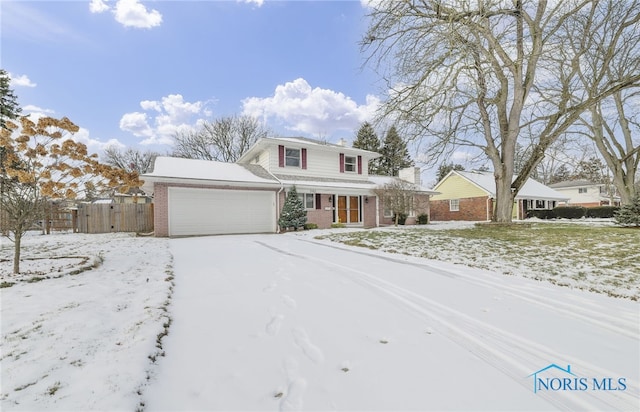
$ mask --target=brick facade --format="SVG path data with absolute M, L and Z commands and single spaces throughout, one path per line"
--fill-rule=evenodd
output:
M 408 216 L 405 222 L 405 225 L 413 225 L 417 224 L 417 216 L 423 214 L 430 215 L 430 199 L 429 195 L 415 195 L 414 198 L 414 207 L 415 211 L 414 216 Z M 395 220 L 391 217 L 384 217 L 384 206 L 381 201 L 379 212 L 379 220 L 381 226 L 390 225 L 395 225 Z
M 453 220 L 468 221 L 485 221 L 490 220 L 493 207 L 493 200 L 487 197 L 475 197 L 473 198 L 463 198 L 459 199 L 459 211 L 450 211 L 450 204 L 449 200 L 432 200 L 430 203 L 430 220 L 435 221 L 449 221 Z

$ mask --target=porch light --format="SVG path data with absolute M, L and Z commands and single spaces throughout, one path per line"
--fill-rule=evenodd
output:
M 331 195 L 329 195 L 328 201 L 331 202 L 332 202 L 333 199 Z
M 367 203 L 368 205 L 369 200 L 368 196 L 365 196 L 364 200 L 366 204 Z

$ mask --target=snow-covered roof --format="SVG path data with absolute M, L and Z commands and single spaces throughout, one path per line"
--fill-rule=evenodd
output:
M 571 180 L 559 182 L 553 184 L 549 184 L 549 187 L 554 188 L 571 188 L 575 187 L 596 186 L 601 186 L 601 183 L 595 183 L 591 181 L 584 179 L 579 179 L 577 180 Z
M 390 184 L 398 180 L 397 177 L 374 175 L 370 175 L 369 180 L 375 183 L 376 187 L 380 187 L 386 184 Z M 426 194 L 433 195 L 440 193 L 424 186 L 418 185 L 414 185 L 413 190 Z
M 568 199 L 566 196 L 539 182 L 533 179 L 529 178 L 517 194 L 516 199 L 541 199 L 565 201 Z M 451 171 L 470 181 L 494 197 L 495 197 L 495 180 L 493 172 L 473 171 Z M 514 175 L 513 179 L 517 179 L 517 175 Z
M 153 172 L 141 175 L 143 180 L 152 182 L 173 179 L 181 180 L 182 179 L 211 181 L 248 184 L 279 184 L 275 179 L 261 177 L 239 164 L 213 161 L 167 157 L 160 156 L 156 158 Z

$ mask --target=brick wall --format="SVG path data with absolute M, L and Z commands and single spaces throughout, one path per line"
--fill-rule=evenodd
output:
M 365 228 L 376 227 L 376 196 L 363 196 L 363 224 Z
M 414 207 L 415 211 L 414 216 L 408 216 L 405 222 L 405 225 L 413 225 L 417 224 L 417 216 L 421 214 L 430 215 L 430 205 L 431 203 L 429 195 L 416 195 L 414 198 Z M 381 201 L 380 205 L 379 216 L 381 226 L 388 225 L 395 225 L 395 220 L 391 217 L 384 217 L 384 206 Z
M 459 199 L 459 211 L 450 211 L 450 207 L 449 200 L 432 200 L 430 203 L 430 220 L 435 221 L 448 221 L 452 220 L 471 221 L 485 221 L 491 218 L 491 215 L 487 216 L 487 207 L 491 211 L 493 207 L 492 201 L 486 197 L 475 197 L 473 198 L 465 198 Z

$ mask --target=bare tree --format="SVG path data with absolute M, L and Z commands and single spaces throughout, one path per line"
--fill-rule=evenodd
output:
M 149 151 L 142 152 L 136 149 L 128 148 L 125 150 L 121 150 L 115 146 L 109 146 L 104 151 L 104 163 L 124 170 L 128 172 L 136 172 L 139 174 L 147 173 L 152 171 L 155 159 L 159 154 L 155 152 Z
M 260 138 L 267 137 L 268 131 L 257 119 L 249 116 L 233 116 L 217 119 L 212 122 L 205 122 L 199 130 L 180 132 L 174 136 L 175 142 L 174 155 L 179 157 L 228 162 L 235 162 Z
M 514 198 L 543 158 L 548 148 L 576 122 L 580 115 L 602 100 L 640 82 L 640 71 L 615 78 L 606 76 L 607 68 L 619 62 L 611 57 L 638 27 L 640 8 L 637 0 L 623 2 L 588 0 L 571 0 L 548 2 L 544 0 L 520 0 L 512 2 L 501 0 L 455 0 L 444 2 L 440 0 L 380 0 L 370 11 L 371 22 L 362 42 L 363 50 L 385 79 L 391 95 L 383 106 L 379 117 L 392 119 L 403 127 L 405 135 L 428 140 L 427 154 L 436 162 L 459 146 L 468 146 L 484 152 L 493 165 L 497 195 L 493 221 L 510 222 Z M 514 180 L 516 143 L 524 136 L 532 143 L 518 175 Z M 595 47 L 609 52 L 593 71 L 578 71 L 589 57 L 587 52 Z M 577 78 L 582 75 L 589 77 L 591 87 L 587 92 Z M 568 31 L 582 42 L 569 42 Z M 638 53 L 634 52 L 628 57 L 637 59 Z
M 412 183 L 399 179 L 395 179 L 393 181 L 375 189 L 374 192 L 382 202 L 385 209 L 393 212 L 396 226 L 398 225 L 399 217 L 402 214 L 407 215 L 414 209 L 414 205 L 416 192 L 415 187 Z

